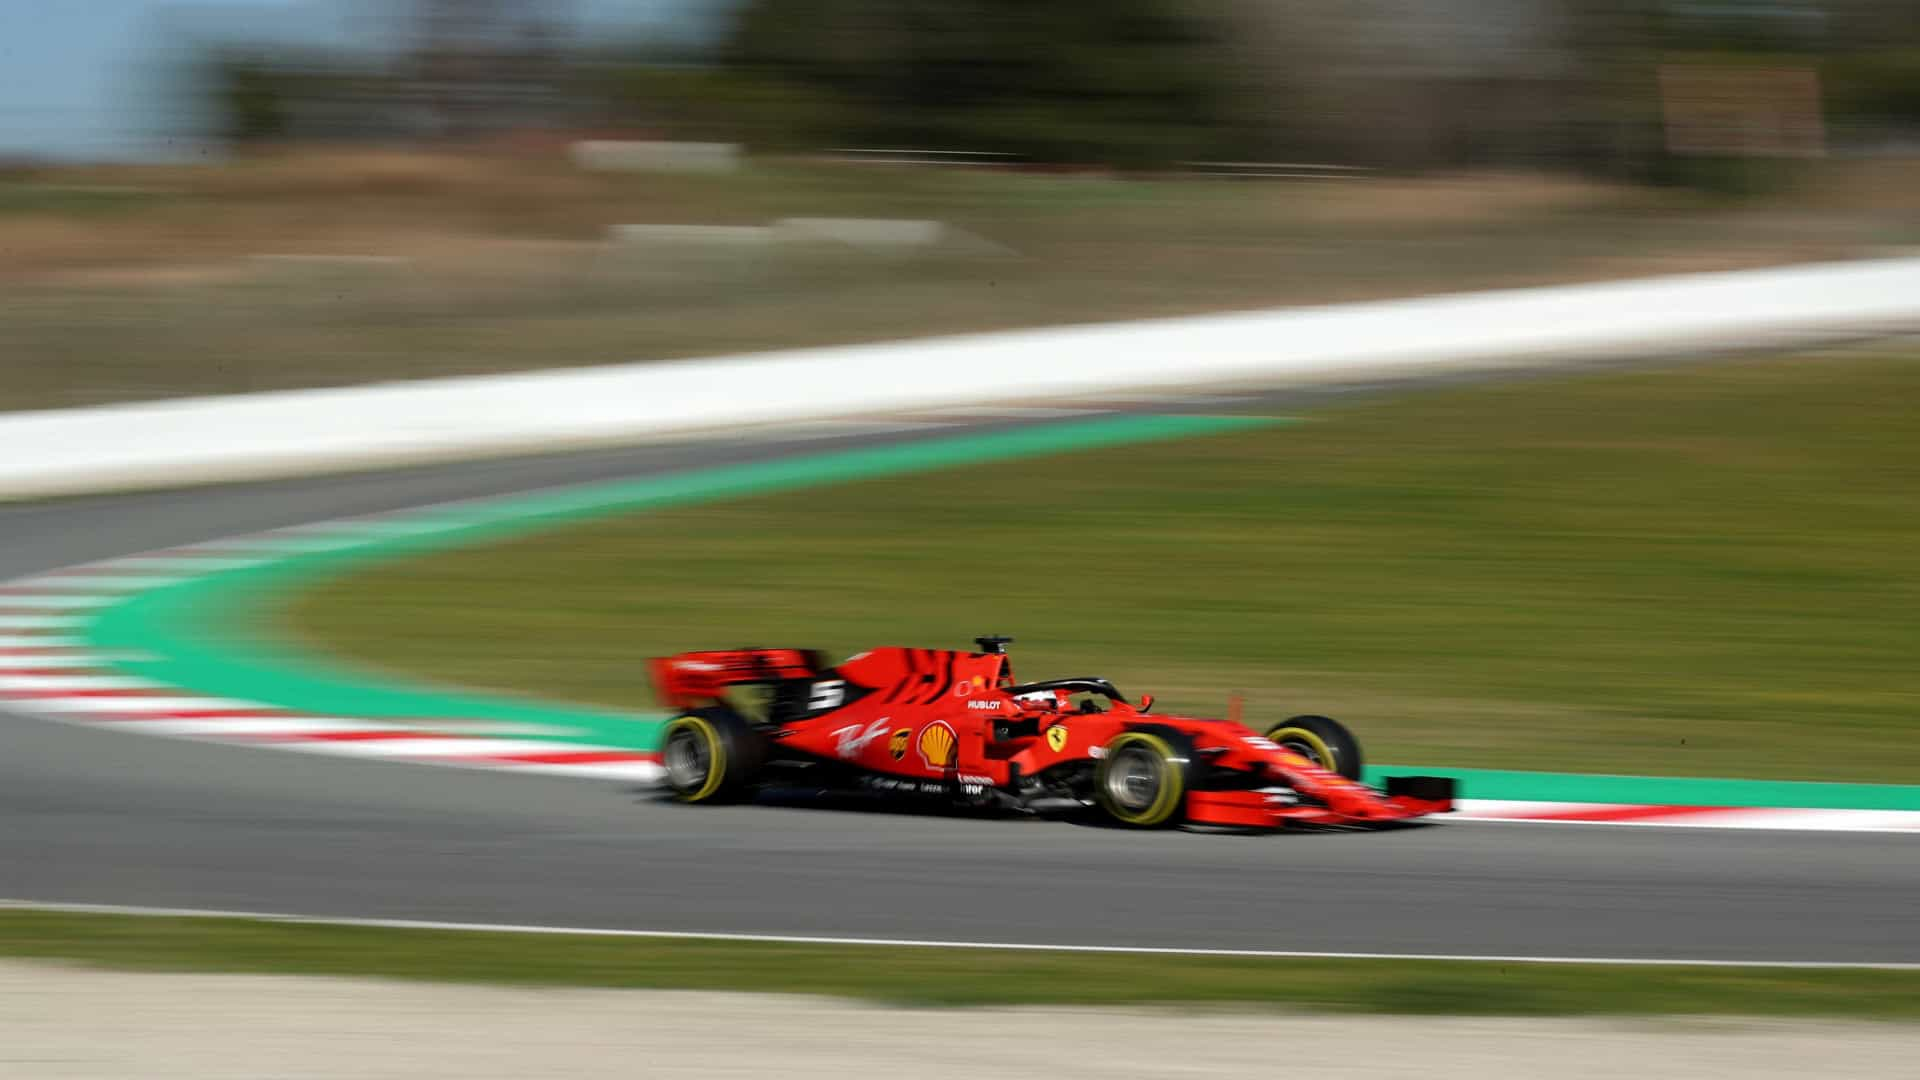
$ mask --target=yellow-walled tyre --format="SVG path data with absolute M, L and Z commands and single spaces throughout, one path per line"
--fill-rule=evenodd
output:
M 1095 770 L 1094 791 L 1096 801 L 1111 818 L 1123 825 L 1142 828 L 1156 828 L 1178 823 L 1182 818 L 1193 765 L 1192 743 L 1173 730 L 1155 727 L 1124 731 L 1109 741 Z
M 1315 763 L 1350 780 L 1360 781 L 1363 763 L 1360 745 L 1356 737 L 1343 725 L 1327 716 L 1303 715 L 1280 722 L 1266 732 L 1266 738 L 1308 758 Z
M 661 760 L 668 788 L 677 801 L 688 803 L 724 802 L 746 795 L 765 755 L 759 735 L 740 717 L 728 709 L 702 709 L 685 713 L 668 723 L 663 733 Z

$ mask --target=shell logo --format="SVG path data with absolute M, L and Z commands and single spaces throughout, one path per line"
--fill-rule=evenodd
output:
M 957 736 L 953 728 L 944 721 L 935 721 L 921 729 L 917 744 L 920 755 L 930 768 L 944 768 L 952 763 Z

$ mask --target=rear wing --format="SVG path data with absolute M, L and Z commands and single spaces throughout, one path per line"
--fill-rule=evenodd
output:
M 688 652 L 649 661 L 650 674 L 657 695 L 665 706 L 672 709 L 689 709 L 711 704 L 722 699 L 726 687 L 744 684 L 772 683 L 790 679 L 810 679 L 829 668 L 824 654 L 816 650 L 784 649 L 741 649 Z

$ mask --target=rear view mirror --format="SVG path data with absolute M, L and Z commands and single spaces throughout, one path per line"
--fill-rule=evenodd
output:
M 1140 700 L 1138 707 L 1138 711 L 1144 713 L 1150 711 L 1154 702 L 1154 697 L 1150 694 L 1142 694 Z

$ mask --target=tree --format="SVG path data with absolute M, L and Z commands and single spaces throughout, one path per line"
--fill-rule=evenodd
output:
M 285 137 L 290 130 L 288 78 L 269 60 L 236 52 L 221 52 L 212 56 L 205 66 L 219 135 L 234 143 L 249 143 Z
M 1204 152 L 1214 142 L 1229 96 L 1225 66 L 1217 62 L 1225 27 L 1200 4 L 1175 0 L 749 0 L 738 9 L 724 57 L 736 71 L 830 101 L 838 138 L 849 142 L 1014 153 L 1037 160 L 1142 165 L 1169 162 Z

